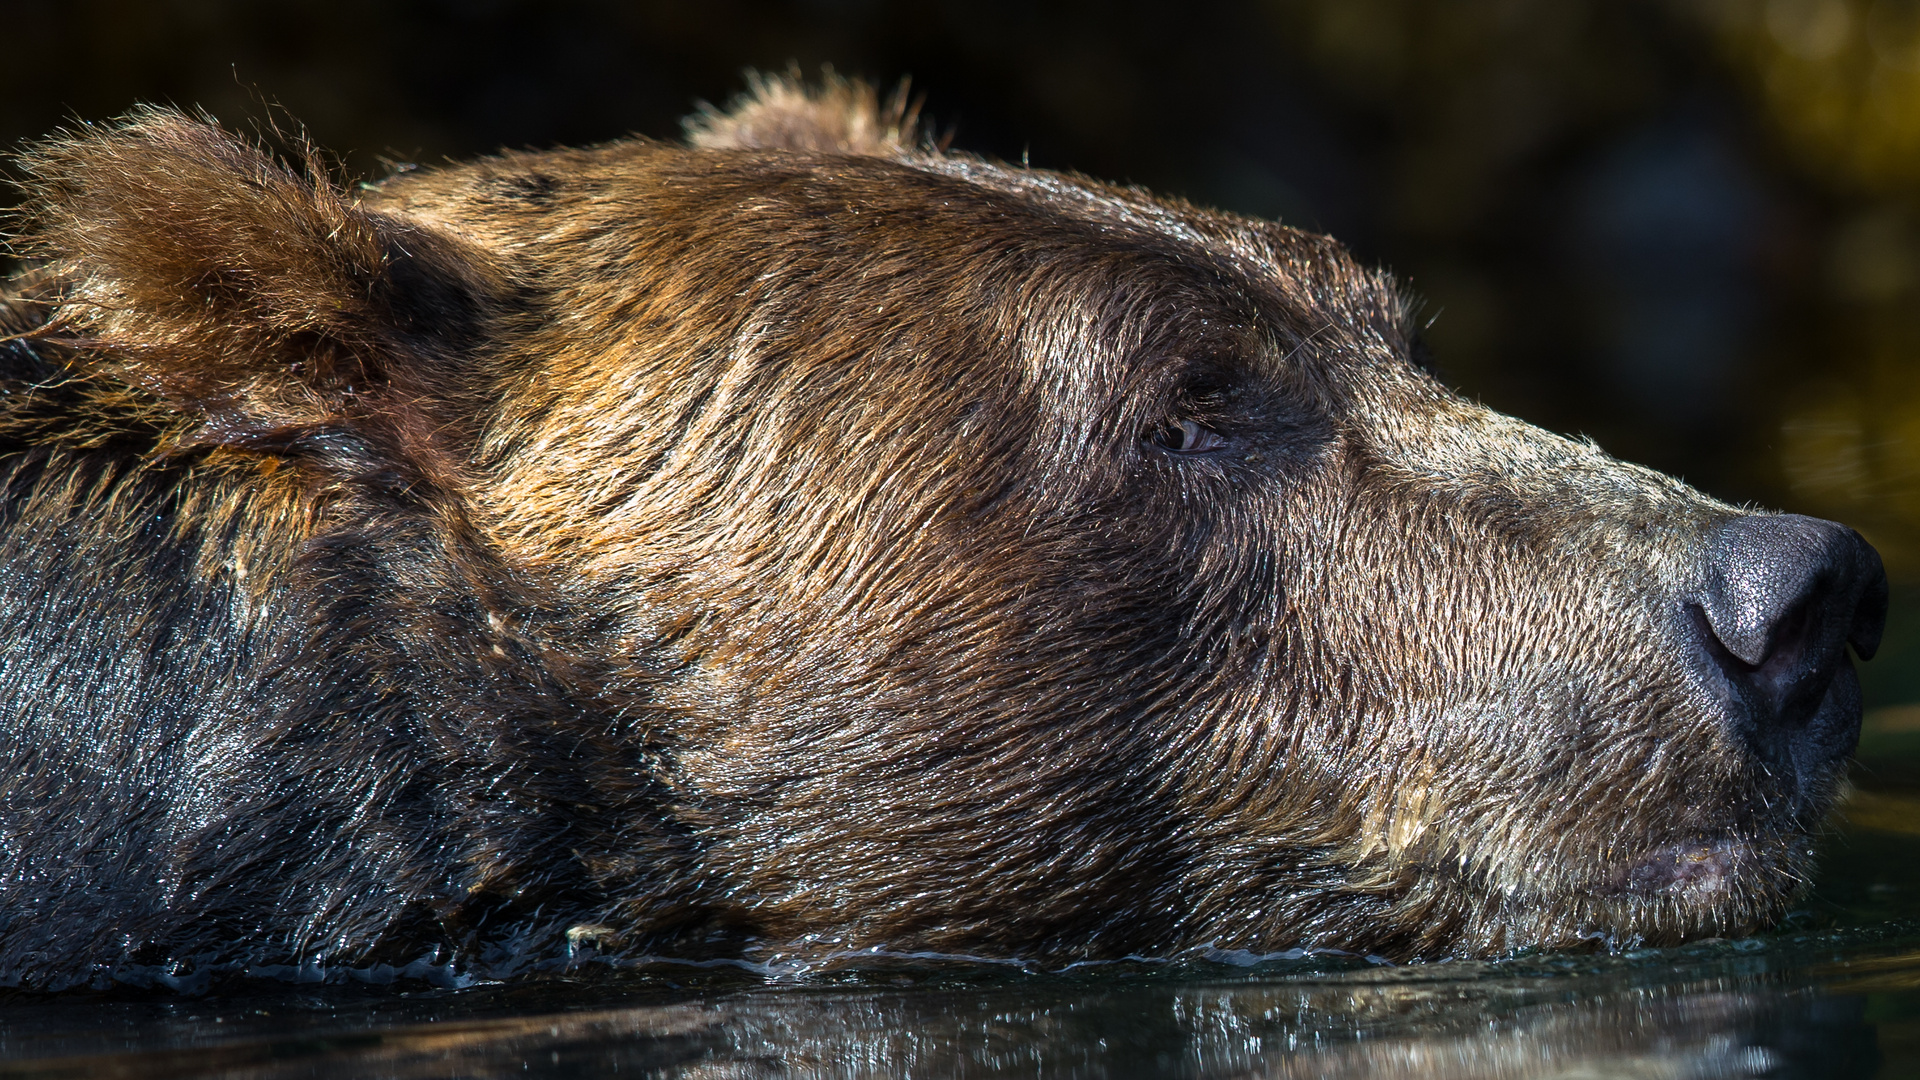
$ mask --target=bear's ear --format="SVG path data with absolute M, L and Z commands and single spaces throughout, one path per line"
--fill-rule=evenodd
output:
M 705 104 L 683 122 L 689 145 L 697 149 L 790 150 L 892 157 L 939 152 L 920 128 L 920 102 L 909 98 L 909 84 L 904 79 L 883 103 L 874 85 L 861 80 L 850 80 L 827 70 L 817 88 L 806 85 L 795 69 L 781 76 L 747 71 L 749 92 L 734 99 L 724 111 Z
M 506 294 L 502 276 L 476 248 L 449 235 L 366 210 L 331 182 L 312 151 L 297 171 L 246 140 L 172 110 L 146 109 L 113 126 L 90 126 L 32 148 L 20 158 L 29 192 L 19 249 L 55 282 L 52 319 L 34 335 L 75 349 L 87 377 L 117 379 L 143 392 L 174 447 L 215 444 L 279 450 L 319 430 L 366 425 L 407 412 L 416 431 L 433 428 L 432 403 L 458 393 L 463 360 L 495 298 Z

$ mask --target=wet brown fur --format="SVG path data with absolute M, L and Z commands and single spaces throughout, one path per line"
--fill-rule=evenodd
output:
M 814 958 L 870 947 L 1062 959 L 1219 948 L 1333 947 L 1407 958 L 1745 932 L 1778 917 L 1808 874 L 1807 839 L 1837 780 L 1796 796 L 1705 711 L 1667 609 L 1697 578 L 1699 537 L 1736 512 L 1671 480 L 1462 401 L 1411 363 L 1411 321 L 1395 286 L 1325 238 L 1074 177 L 1004 166 L 931 147 L 906 104 L 856 84 L 764 79 L 747 100 L 690 121 L 691 148 L 647 141 L 499 156 L 344 191 L 311 154 L 293 167 L 203 121 L 155 109 L 34 148 L 21 244 L 33 263 L 5 300 L 0 442 L 10 456 L 8 550 L 74 545 L 73 569 L 117 558 L 72 604 L 160 608 L 168 588 L 208 591 L 199 631 L 244 639 L 255 657 L 218 670 L 254 695 L 219 712 L 132 708 L 105 676 L 74 691 L 130 733 L 108 758 L 155 739 L 226 739 L 265 791 L 220 793 L 221 753 L 196 759 L 207 801 L 167 847 L 95 875 L 108 897 L 46 916 L 54 930 L 0 930 L 0 960 L 31 984 L 61 985 L 154 957 L 249 963 L 403 961 L 431 948 L 473 966 L 561 950 L 564 930 L 614 951 Z M 132 814 L 178 819 L 185 803 L 124 787 L 109 811 L 68 806 L 44 757 L 60 722 L 16 704 L 13 776 L 0 784 L 19 849 L 6 903 L 20 907 L 64 849 L 97 847 Z M 85 649 L 31 630 L 15 598 L 12 694 Z M 150 514 L 181 553 L 170 585 L 129 588 Z M 1662 856 L 1720 859 L 1722 879 L 1638 888 L 1634 869 Z M 1182 418 L 1224 433 L 1228 452 L 1181 458 L 1152 440 Z

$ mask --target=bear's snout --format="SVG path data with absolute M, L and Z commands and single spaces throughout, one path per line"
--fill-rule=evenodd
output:
M 1706 546 L 1706 582 L 1696 601 L 1700 643 L 1724 678 L 1735 731 L 1770 769 L 1793 780 L 1798 802 L 1816 776 L 1825 774 L 1850 754 L 1857 740 L 1861 713 L 1860 692 L 1845 650 L 1849 644 L 1865 659 L 1872 656 L 1880 640 L 1888 604 L 1888 584 L 1879 554 L 1858 533 L 1837 523 L 1796 515 L 1769 514 L 1739 516 L 1718 527 Z

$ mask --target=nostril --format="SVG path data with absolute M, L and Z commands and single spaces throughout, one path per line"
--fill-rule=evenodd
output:
M 1810 653 L 1808 637 L 1808 604 L 1798 605 L 1772 628 L 1765 647 L 1755 662 L 1733 652 L 1713 627 L 1704 605 L 1696 604 L 1690 607 L 1697 635 L 1709 655 L 1728 678 L 1747 690 L 1758 691 L 1769 715 L 1779 713 L 1796 686 L 1802 686 L 1812 677 L 1820 675 L 1822 666 Z

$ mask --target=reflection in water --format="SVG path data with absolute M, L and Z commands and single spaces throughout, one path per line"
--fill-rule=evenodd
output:
M 1876 1062 L 1874 1033 L 1862 1020 L 1859 999 L 1756 992 L 1731 979 L 1672 989 L 1641 989 L 1602 999 L 1534 1005 L 1510 1012 L 1466 1010 L 1430 1027 L 1413 1021 L 1402 1033 L 1249 1062 L 1246 1072 L 1283 1077 L 1355 1077 L 1496 1078 L 1554 1075 L 1668 1077 L 1776 1076 L 1794 1066 L 1816 1067 L 1819 1076 L 1872 1076 Z
M 975 969 L 872 969 L 839 988 L 682 986 L 678 1003 L 605 1007 L 635 993 L 662 994 L 660 977 L 538 990 L 433 992 L 406 999 L 274 999 L 261 1020 L 237 1001 L 205 1002 L 201 1014 L 180 1016 L 178 1004 L 105 1006 L 130 1039 L 128 1052 L 98 1053 L 115 1035 L 74 1032 L 71 1008 L 21 1006 L 0 1022 L 0 1046 L 15 1057 L 0 1076 L 630 1076 L 721 1077 L 966 1076 L 1581 1077 L 1875 1076 L 1884 1063 L 1869 1006 L 1920 1015 L 1920 926 L 1900 942 L 1883 929 L 1628 954 L 1289 975 L 1217 965 L 1016 979 Z

